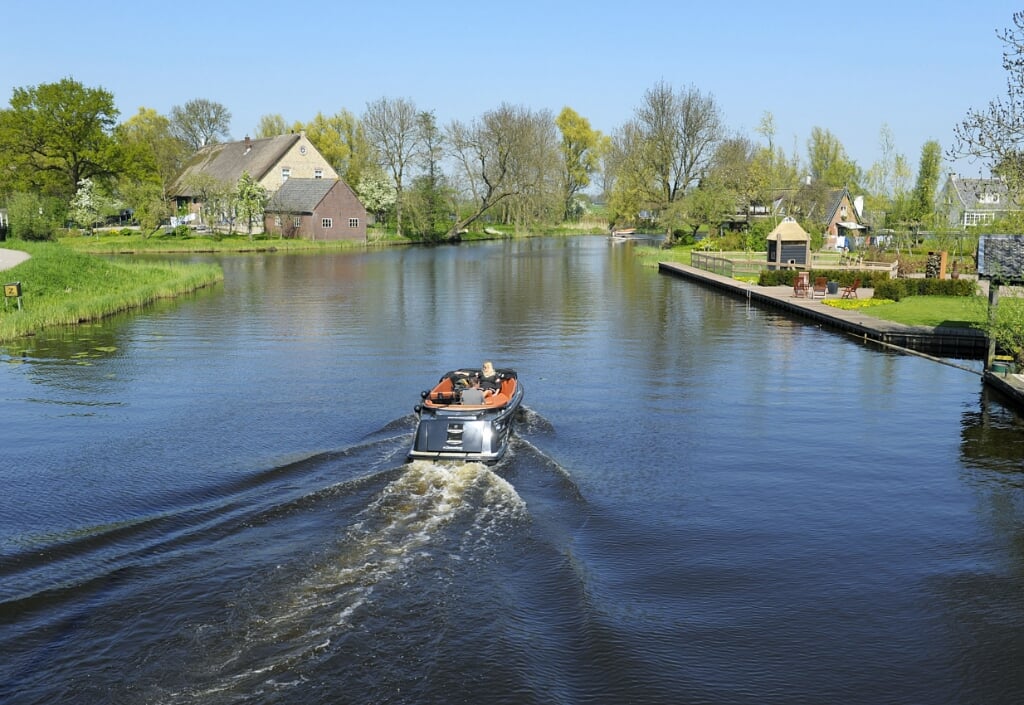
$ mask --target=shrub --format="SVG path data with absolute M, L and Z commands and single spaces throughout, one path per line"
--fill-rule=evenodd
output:
M 880 282 L 889 280 L 889 274 L 884 272 L 837 270 L 810 270 L 810 277 L 812 281 L 817 277 L 825 277 L 830 281 L 835 281 L 841 286 L 850 286 L 855 279 L 860 279 L 863 287 L 874 288 Z M 786 285 L 791 285 L 797 273 L 793 270 L 761 270 L 758 283 L 763 286 Z
M 913 279 L 896 279 L 881 281 L 874 286 L 874 296 L 898 301 L 909 296 L 955 296 L 970 297 L 976 294 L 977 286 L 973 280 L 961 279 L 911 278 Z

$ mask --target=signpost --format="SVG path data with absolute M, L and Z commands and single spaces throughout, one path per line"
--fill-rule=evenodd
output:
M 12 283 L 4 284 L 4 291 L 5 309 L 8 304 L 8 299 L 15 298 L 17 299 L 18 309 L 22 310 L 22 289 L 21 282 L 16 282 Z

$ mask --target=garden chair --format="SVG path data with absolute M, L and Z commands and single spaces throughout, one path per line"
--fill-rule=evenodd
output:
M 853 281 L 852 285 L 845 287 L 842 292 L 841 298 L 844 299 L 854 298 L 858 298 L 857 290 L 860 286 L 861 280 L 858 278 Z
M 812 291 L 812 298 L 816 298 L 820 295 L 821 298 L 825 298 L 827 291 L 827 277 L 816 277 L 814 283 Z
M 800 272 L 794 279 L 794 296 L 799 297 L 806 297 L 808 292 L 808 282 L 806 274 Z

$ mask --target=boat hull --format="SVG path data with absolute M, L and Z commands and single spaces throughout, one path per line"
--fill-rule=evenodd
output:
M 416 407 L 418 419 L 413 445 L 408 454 L 410 460 L 421 459 L 439 461 L 481 462 L 487 464 L 498 463 L 506 453 L 513 433 L 515 420 L 522 402 L 523 389 L 513 375 L 514 388 L 500 406 L 490 407 L 484 404 L 463 404 L 456 400 L 443 405 L 425 403 Z M 440 385 L 431 391 L 423 393 L 425 401 L 444 396 L 444 391 L 438 392 Z

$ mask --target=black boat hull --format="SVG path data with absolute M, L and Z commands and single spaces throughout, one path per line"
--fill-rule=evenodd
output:
M 422 459 L 440 461 L 482 462 L 489 465 L 500 461 L 507 451 L 514 428 L 514 424 L 523 396 L 523 389 L 516 379 L 514 392 L 506 403 L 496 409 L 478 405 L 464 406 L 458 403 L 440 407 L 417 405 L 416 410 L 419 418 L 412 448 L 408 454 L 409 460 Z

